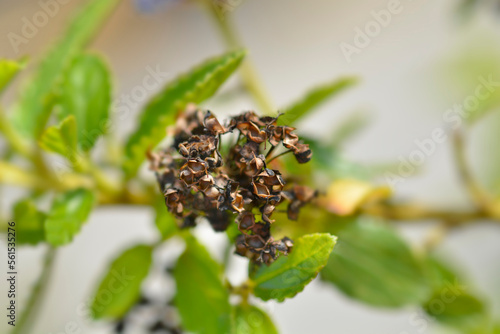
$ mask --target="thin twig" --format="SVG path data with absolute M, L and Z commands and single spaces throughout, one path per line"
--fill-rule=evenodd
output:
M 272 158 L 265 162 L 268 164 L 272 162 L 274 160 L 286 154 L 293 152 L 292 150 L 289 150 L 285 151 L 272 157 Z
M 404 222 L 414 222 L 428 220 L 444 221 L 450 226 L 464 225 L 482 220 L 494 219 L 488 213 L 481 210 L 475 211 L 458 211 L 436 210 L 413 204 L 400 204 L 379 203 L 367 206 L 366 206 L 361 209 L 362 213 L 387 219 Z
M 260 78 L 251 60 L 247 58 L 244 63 L 240 67 L 240 72 L 246 89 L 248 90 L 264 113 L 269 114 L 274 113 L 274 108 L 270 98 L 265 90 Z M 242 47 L 242 44 L 234 26 L 227 15 L 223 18 L 221 18 L 212 0 L 200 0 L 216 24 L 225 42 L 230 49 L 236 49 Z
M 466 188 L 471 198 L 479 209 L 488 212 L 492 213 L 491 201 L 488 195 L 482 188 L 474 178 L 467 162 L 463 135 L 460 131 L 455 131 L 453 137 L 453 143 L 454 153 L 456 164 L 460 178 L 462 182 Z
M 38 313 L 49 282 L 52 271 L 54 267 L 54 262 L 56 251 L 54 248 L 49 248 L 45 256 L 42 272 L 31 293 L 28 302 L 11 334 L 27 334 L 32 332 L 31 328 L 34 324 Z

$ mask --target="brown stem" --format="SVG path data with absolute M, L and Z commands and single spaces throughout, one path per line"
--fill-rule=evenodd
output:
M 490 206 L 491 202 L 487 194 L 480 186 L 475 180 L 469 167 L 467 162 L 463 134 L 459 131 L 455 131 L 453 137 L 453 143 L 454 153 L 456 164 L 460 178 L 462 182 L 466 188 L 471 198 L 480 210 L 490 211 Z
M 481 210 L 475 211 L 471 211 L 435 210 L 426 208 L 422 206 L 410 204 L 400 204 L 378 203 L 376 204 L 364 207 L 361 211 L 362 213 L 387 219 L 405 222 L 411 221 L 415 222 L 425 220 L 436 220 L 445 222 L 449 226 L 463 225 L 473 223 L 482 220 L 496 220 L 487 213 Z M 500 223 L 497 219 L 496 221 Z
M 289 151 L 286 151 L 276 155 L 270 159 L 266 162 L 268 164 L 272 162 L 274 160 L 282 156 L 291 152 L 294 152 L 291 150 L 287 150 Z

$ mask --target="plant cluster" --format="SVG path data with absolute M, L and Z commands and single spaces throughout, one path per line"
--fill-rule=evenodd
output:
M 103 58 L 84 49 L 119 0 L 90 0 L 26 82 L 12 106 L 0 109 L 0 133 L 6 149 L 0 152 L 0 186 L 22 189 L 21 198 L 0 214 L 3 222 L 16 221 L 17 247 L 38 246 L 45 254 L 41 273 L 12 333 L 30 334 L 44 299 L 57 254 L 78 237 L 92 210 L 111 205 L 127 205 L 154 212 L 154 222 L 150 222 L 157 240 L 133 244 L 118 253 L 96 285 L 88 310 L 94 320 L 115 324 L 116 333 L 158 332 L 216 334 L 277 334 L 277 327 L 261 305 L 270 300 L 282 302 L 299 294 L 318 274 L 327 287 L 335 288 L 351 299 L 372 307 L 397 309 L 410 306 L 422 309 L 422 321 L 433 319 L 440 324 L 468 334 L 493 334 L 500 326 L 486 300 L 436 251 L 449 230 L 484 220 L 497 224 L 500 220 L 500 200 L 479 184 L 468 167 L 464 146 L 465 130 L 454 133 L 453 143 L 459 174 L 472 198 L 471 209 L 436 210 L 394 198 L 392 190 L 376 181 L 391 168 L 353 162 L 343 157 L 343 145 L 366 125 L 366 117 L 354 114 L 324 137 L 306 137 L 292 127 L 324 102 L 356 84 L 355 78 L 340 78 L 314 88 L 287 108 L 274 108 L 239 42 L 229 17 L 220 20 L 210 1 L 201 1 L 233 51 L 206 60 L 163 86 L 139 112 L 136 128 L 121 141 L 114 131 L 119 129 L 117 115 L 112 112 L 112 74 Z M 245 91 L 254 98 L 260 112 L 247 111 L 221 122 L 206 109 L 219 88 L 239 69 Z M 427 239 L 416 249 L 390 225 L 410 221 L 434 221 Z M 224 254 L 220 262 L 198 238 L 195 230 L 206 223 L 226 238 L 220 245 Z M 0 95 L 28 65 L 28 61 L 0 59 Z M 234 281 L 225 274 L 236 259 L 249 262 L 241 281 Z M 162 251 L 172 245 L 180 248 L 168 263 L 162 262 Z M 150 292 L 151 278 L 172 293 Z M 117 287 L 116 273 L 126 273 L 127 283 Z
M 292 152 L 299 163 L 306 163 L 311 159 L 312 153 L 308 145 L 300 142 L 292 127 L 277 125 L 277 117 L 259 117 L 253 112 L 246 112 L 230 119 L 228 124 L 222 125 L 210 111 L 204 112 L 192 105 L 178 118 L 174 131 L 173 145 L 157 153 L 149 153 L 150 169 L 154 170 L 168 210 L 182 221 L 182 227 L 191 227 L 199 217 L 205 217 L 216 231 L 225 231 L 231 222 L 235 221 L 241 234 L 236 240 L 236 253 L 249 258 L 255 262 L 270 264 L 278 257 L 279 253 L 287 254 L 293 246 L 292 240 L 286 237 L 277 241 L 271 236 L 272 214 L 281 203 L 288 201 L 288 218 L 296 221 L 300 207 L 314 199 L 315 191 L 303 186 L 295 186 L 284 192 L 286 182 L 279 170 L 269 168 L 267 161 L 275 160 L 272 154 L 280 143 L 287 150 L 283 153 Z M 232 146 L 222 144 L 222 138 L 229 134 L 234 134 Z M 261 221 L 256 221 L 255 210 L 260 213 Z M 220 151 L 221 147 L 227 151 L 224 158 Z

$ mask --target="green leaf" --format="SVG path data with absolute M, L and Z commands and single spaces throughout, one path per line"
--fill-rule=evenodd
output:
M 106 134 L 107 130 L 111 95 L 111 88 L 110 75 L 107 67 L 100 57 L 84 54 L 76 58 L 67 72 L 61 88 L 61 112 L 58 117 L 63 118 L 73 114 L 75 116 L 78 129 L 77 133 L 79 146 L 84 151 L 89 151 L 100 136 Z
M 82 225 L 87 219 L 95 203 L 95 196 L 92 191 L 83 189 L 77 189 L 60 195 L 55 198 L 51 209 L 45 223 L 45 232 L 47 241 L 54 246 L 60 246 L 71 242 L 74 236 L 79 232 Z
M 269 316 L 265 312 L 258 308 L 254 306 L 247 304 L 242 304 L 234 307 L 233 312 L 233 331 L 230 333 L 237 334 L 278 334 L 278 330 L 277 330 Z
M 488 319 L 483 302 L 476 297 L 456 287 L 455 288 L 445 287 L 442 291 L 437 291 L 428 302 L 423 305 L 425 312 L 444 325 L 461 329 L 468 329 L 467 333 L 471 332 L 471 330 L 482 329 L 488 326 Z
M 460 281 L 462 281 L 454 271 L 454 270 L 442 262 L 431 256 L 427 261 L 429 276 L 431 280 L 434 292 L 430 298 L 423 303 L 423 308 L 429 315 L 442 324 L 451 327 L 461 330 L 467 333 L 484 333 L 490 324 L 488 312 L 484 304 L 480 299 L 473 295 L 469 288 Z
M 245 51 L 237 51 L 215 58 L 211 59 L 200 65 L 188 73 L 183 75 L 167 85 L 164 89 L 147 104 L 137 123 L 138 127 L 128 140 L 125 150 L 126 158 L 123 166 L 128 179 L 135 175 L 144 159 L 147 150 L 156 146 L 166 135 L 166 127 L 175 121 L 176 113 L 183 110 L 189 102 L 199 103 L 213 95 L 217 90 L 238 67 L 245 55 Z
M 339 242 L 321 275 L 323 280 L 333 283 L 348 296 L 368 304 L 381 307 L 398 307 L 409 304 L 419 304 L 427 299 L 431 292 L 425 273 L 421 265 L 404 241 L 391 229 L 383 225 L 370 221 L 358 221 L 338 231 Z
M 24 199 L 16 203 L 13 210 L 14 216 L 14 220 L 16 224 L 16 241 L 20 244 L 28 244 L 35 245 L 45 240 L 44 225 L 46 215 L 38 210 L 32 200 L 28 199 Z
M 340 123 L 334 131 L 332 136 L 330 140 L 328 140 L 330 147 L 340 147 L 344 144 L 350 139 L 357 135 L 370 124 L 370 120 L 369 116 L 360 112 L 350 113 L 350 115 L 342 121 Z
M 24 61 L 19 61 L 4 59 L 0 59 L 0 94 L 7 86 L 20 70 L 24 69 L 26 62 Z
M 55 153 L 72 160 L 77 156 L 77 124 L 74 116 L 70 115 L 63 120 L 60 124 L 47 128 L 39 140 L 39 144 L 44 150 Z
M 162 198 L 154 204 L 155 213 L 155 224 L 162 237 L 162 240 L 166 240 L 176 234 L 179 230 L 175 217 L 167 210 L 164 199 Z
M 303 98 L 285 110 L 285 113 L 278 120 L 278 125 L 291 125 L 306 115 L 315 108 L 317 107 L 328 99 L 343 91 L 343 90 L 352 86 L 356 83 L 357 79 L 349 77 L 319 86 L 312 90 Z
M 230 243 L 234 243 L 235 242 L 237 237 L 242 234 L 238 227 L 238 224 L 236 223 L 231 223 L 226 230 L 226 235 L 227 235 L 230 242 Z
M 54 46 L 43 60 L 40 65 L 29 84 L 23 90 L 20 100 L 12 114 L 15 127 L 24 135 L 34 137 L 39 135 L 50 114 L 51 108 L 49 107 L 51 98 L 64 73 L 74 58 L 90 41 L 101 25 L 120 0 L 91 0 L 71 22 L 65 34 Z
M 137 245 L 124 252 L 112 262 L 107 273 L 102 280 L 95 294 L 91 307 L 91 312 L 94 319 L 108 318 L 111 319 L 119 319 L 125 315 L 138 300 L 140 296 L 141 285 L 144 279 L 148 274 L 152 261 L 152 255 L 153 247 L 146 245 Z
M 229 301 L 229 294 L 227 290 L 224 286 L 221 279 L 222 273 L 222 267 L 214 260 L 210 256 L 207 250 L 193 238 L 188 238 L 185 252 L 179 258 L 174 274 L 177 287 L 177 294 L 175 298 L 175 302 L 180 314 L 183 326 L 187 331 L 202 334 L 210 334 L 229 333 L 231 324 L 231 307 Z
M 291 298 L 304 289 L 306 285 L 316 277 L 319 272 L 326 264 L 330 254 L 336 242 L 336 237 L 326 233 L 319 233 L 306 235 L 297 240 L 294 245 L 293 250 L 288 256 L 280 256 L 277 261 L 268 266 L 261 266 L 256 272 L 252 279 L 255 285 L 254 294 L 258 297 L 264 300 L 275 299 L 281 302 L 286 298 Z

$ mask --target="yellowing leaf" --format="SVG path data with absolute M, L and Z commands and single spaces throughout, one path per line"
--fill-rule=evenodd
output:
M 322 198 L 321 202 L 326 209 L 338 215 L 350 215 L 363 205 L 368 202 L 384 199 L 390 196 L 391 192 L 390 188 L 386 187 L 376 187 L 369 183 L 353 179 L 342 179 L 333 182 L 328 189 L 326 197 Z

